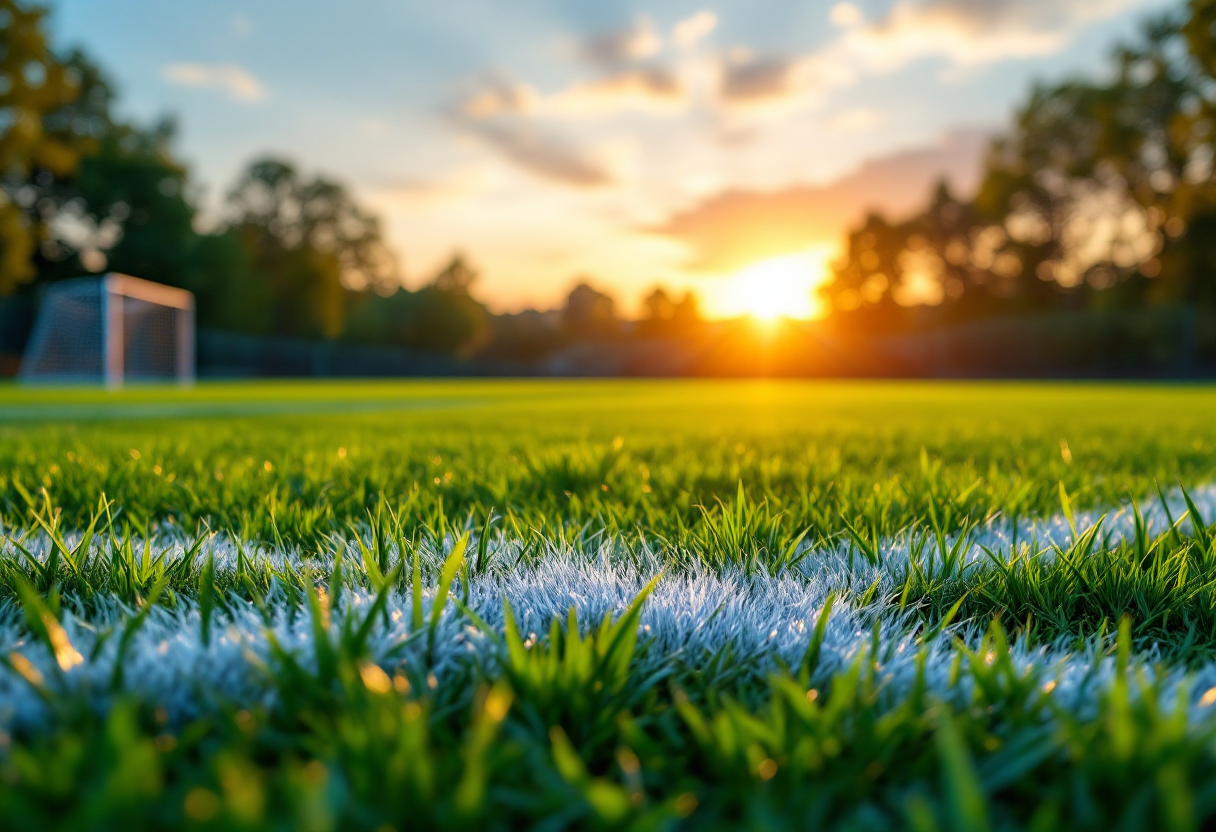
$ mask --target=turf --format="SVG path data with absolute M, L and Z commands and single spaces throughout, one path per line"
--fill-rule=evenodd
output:
M 944 383 L 498 382 L 239 384 L 114 392 L 0 387 L 0 815 L 6 828 L 859 828 L 1200 828 L 1216 822 L 1216 536 L 1216 390 L 1199 387 Z

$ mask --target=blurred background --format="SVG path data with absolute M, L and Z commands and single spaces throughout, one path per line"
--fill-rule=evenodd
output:
M 770 0 L 588 4 L 558 0 L 409 2 L 75 0 L 46 4 L 0 0 L 0 375 L 16 374 L 45 288 L 67 278 L 115 271 L 190 290 L 197 297 L 197 367 L 201 377 L 459 375 L 1130 377 L 1194 378 L 1216 375 L 1216 0 L 860 0 L 835 4 Z

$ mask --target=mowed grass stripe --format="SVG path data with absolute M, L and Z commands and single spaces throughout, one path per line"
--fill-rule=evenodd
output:
M 739 484 L 780 536 L 806 530 L 813 543 L 833 539 L 853 524 L 886 536 L 928 521 L 931 511 L 952 531 L 994 515 L 1044 517 L 1059 511 L 1058 483 L 1063 482 L 1078 510 L 1117 503 L 1181 482 L 1189 487 L 1216 479 L 1216 396 L 1205 388 L 958 384 L 954 385 L 741 383 L 466 382 L 351 386 L 323 385 L 310 401 L 358 402 L 362 396 L 404 402 L 459 401 L 460 407 L 368 413 L 282 415 L 238 418 L 113 420 L 93 423 L 39 420 L 0 425 L 0 516 L 12 526 L 24 523 L 29 509 L 21 490 L 35 496 L 45 487 L 67 525 L 84 528 L 104 493 L 136 525 L 171 521 L 191 533 L 200 521 L 255 541 L 279 541 L 318 548 L 324 538 L 386 502 L 417 528 L 484 517 L 493 509 L 518 529 L 570 535 L 587 525 L 681 542 L 686 530 L 701 528 L 702 511 L 735 501 Z M 156 395 L 156 391 L 125 391 L 113 400 L 117 406 L 276 406 L 303 401 L 309 388 L 235 385 Z M 104 393 L 10 389 L 27 406 L 95 406 Z

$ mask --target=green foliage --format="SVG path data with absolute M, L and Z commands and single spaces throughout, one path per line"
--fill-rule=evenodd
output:
M 394 260 L 383 244 L 377 220 L 363 212 L 340 184 L 319 177 L 307 181 L 288 163 L 275 159 L 264 159 L 253 162 L 227 197 L 234 215 L 232 228 L 250 255 L 259 277 L 268 282 L 270 307 L 262 312 L 271 334 L 304 337 L 335 337 L 343 331 L 346 291 L 344 283 L 366 289 L 396 285 L 397 279 Z
M 74 100 L 79 94 L 79 78 L 50 51 L 44 26 L 45 9 L 19 0 L 3 0 L 0 4 L 0 112 L 4 126 L 0 131 L 0 187 L 3 195 L 0 199 L 0 295 L 9 293 L 34 275 L 30 260 L 39 241 L 39 229 L 31 222 L 26 210 L 37 197 L 25 187 L 28 176 L 39 167 L 60 174 L 68 173 L 76 166 L 81 148 L 78 136 L 63 136 L 49 129 L 45 121 L 48 114 Z
M 443 287 L 438 280 L 416 291 L 398 289 L 388 296 L 368 292 L 352 300 L 347 316 L 345 330 L 347 339 L 356 342 L 391 345 L 450 355 L 467 355 L 484 341 L 488 324 L 488 314 L 483 306 L 465 290 Z
M 108 269 L 178 286 L 189 285 L 199 236 L 193 229 L 195 210 L 189 199 L 187 169 L 171 152 L 176 127 L 169 118 L 147 127 L 120 121 L 113 111 L 115 100 L 112 85 L 100 68 L 77 50 L 66 59 L 79 91 L 75 99 L 46 115 L 47 127 L 65 143 L 75 143 L 82 149 L 79 163 L 70 172 L 41 166 L 32 171 L 24 186 L 36 197 L 29 211 L 42 230 L 41 244 L 34 260 L 39 280 L 46 282 Z M 72 234 L 56 234 L 55 227 L 70 223 Z

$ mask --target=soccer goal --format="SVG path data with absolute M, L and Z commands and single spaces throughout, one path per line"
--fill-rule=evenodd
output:
M 45 294 L 21 364 L 20 378 L 34 382 L 103 382 L 109 386 L 119 386 L 128 381 L 176 380 L 181 383 L 192 383 L 195 373 L 194 342 L 194 298 L 191 292 L 112 272 L 100 277 L 77 278 L 54 283 Z

